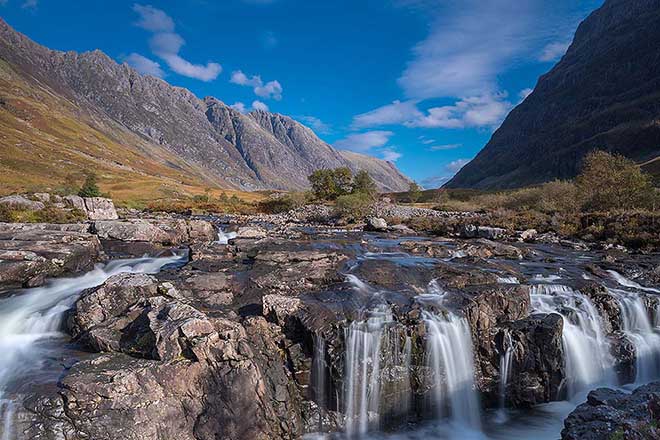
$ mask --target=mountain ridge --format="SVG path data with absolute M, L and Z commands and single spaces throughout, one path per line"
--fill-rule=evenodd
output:
M 161 79 L 139 73 L 126 64 L 119 64 L 100 50 L 79 53 L 55 51 L 42 46 L 16 31 L 0 18 L 0 57 L 25 83 L 34 83 L 45 95 L 54 95 L 71 103 L 72 111 L 80 117 L 79 121 L 111 138 L 131 137 L 130 143 L 137 144 L 144 154 L 150 153 L 165 167 L 175 171 L 185 169 L 198 184 L 246 190 L 276 189 L 281 190 L 296 190 L 308 187 L 306 176 L 316 169 L 347 166 L 356 172 L 359 168 L 343 154 L 317 137 L 312 130 L 288 116 L 259 111 L 243 114 L 211 96 L 200 99 L 187 89 L 173 86 Z M 360 158 L 361 167 L 370 173 L 382 190 L 406 190 L 410 181 L 393 166 L 375 158 Z M 170 159 L 162 160 L 164 156 L 173 156 L 181 163 L 173 164 Z M 31 139 L 32 144 L 39 142 L 36 136 Z M 49 108 L 54 114 L 59 109 Z
M 489 189 L 510 188 L 542 183 L 556 178 L 569 179 L 577 175 L 583 157 L 591 150 L 600 149 L 626 156 L 640 163 L 651 162 L 660 155 L 660 32 L 660 0 L 606 0 L 604 4 L 581 23 L 566 54 L 549 72 L 541 76 L 533 92 L 511 112 L 484 148 L 444 186 L 450 188 L 472 188 Z

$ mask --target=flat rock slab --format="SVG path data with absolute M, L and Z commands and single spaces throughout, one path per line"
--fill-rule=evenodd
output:
M 166 245 L 176 245 L 193 242 L 211 242 L 217 238 L 217 234 L 213 226 L 210 222 L 199 220 L 167 219 L 133 219 L 129 220 L 111 220 L 94 222 L 92 228 L 101 240 L 115 240 L 133 242 L 147 242 Z
M 101 257 L 101 247 L 98 238 L 87 231 L 89 225 L 81 224 L 58 225 L 46 224 L 26 224 L 16 223 L 12 224 L 0 223 L 0 289 L 24 286 L 33 287 L 43 284 L 46 278 L 81 272 L 90 269 Z

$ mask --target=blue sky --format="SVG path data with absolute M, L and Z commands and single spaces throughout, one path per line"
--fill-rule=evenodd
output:
M 0 13 L 12 26 L 40 43 L 55 49 L 82 51 L 100 49 L 119 62 L 127 62 L 143 72 L 162 77 L 173 85 L 187 87 L 200 97 L 211 95 L 245 112 L 259 107 L 294 117 L 314 129 L 320 137 L 335 146 L 395 161 L 402 171 L 429 188 L 440 185 L 484 146 L 511 108 L 516 105 L 534 88 L 539 76 L 548 71 L 564 53 L 579 22 L 601 4 L 603 0 L 270 0 L 86 1 L 42 0 L 0 0 Z

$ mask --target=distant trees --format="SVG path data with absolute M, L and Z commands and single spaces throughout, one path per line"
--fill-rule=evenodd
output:
M 413 181 L 409 186 L 408 195 L 409 202 L 414 203 L 416 203 L 420 198 L 422 194 L 421 188 L 417 183 Z
M 376 184 L 367 171 L 361 170 L 354 176 L 349 168 L 345 167 L 331 169 L 322 169 L 314 171 L 308 178 L 311 185 L 314 197 L 320 200 L 335 200 L 343 196 L 359 194 L 373 201 L 377 193 L 377 188 Z
M 88 173 L 82 186 L 78 192 L 79 197 L 101 197 L 101 192 L 97 184 L 97 178 L 95 173 Z

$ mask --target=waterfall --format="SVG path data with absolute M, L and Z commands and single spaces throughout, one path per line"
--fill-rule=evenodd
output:
M 0 378 L 0 416 L 4 421 L 0 439 L 7 440 L 11 438 L 13 403 L 7 394 L 11 385 L 40 370 L 46 357 L 52 352 L 53 348 L 43 342 L 64 336 L 60 332 L 64 314 L 73 304 L 83 290 L 100 285 L 112 276 L 123 272 L 144 273 L 158 273 L 164 266 L 181 263 L 186 257 L 181 254 L 169 257 L 159 258 L 140 258 L 113 261 L 104 266 L 99 265 L 90 272 L 75 278 L 55 279 L 46 286 L 23 291 L 15 295 L 0 299 Z
M 431 313 L 424 310 L 423 317 L 429 333 L 427 341 L 427 350 L 428 366 L 434 377 L 432 392 L 433 405 L 439 417 L 447 417 L 458 426 L 476 430 L 480 430 L 480 408 L 476 392 L 474 388 L 474 372 L 472 344 L 469 326 L 466 319 L 449 312 L 445 315 Z
M 637 293 L 616 289 L 607 289 L 617 300 L 621 309 L 621 325 L 623 331 L 635 348 L 636 356 L 635 362 L 636 370 L 636 383 L 644 383 L 656 379 L 660 373 L 660 334 L 655 332 L 643 297 Z
M 610 270 L 606 271 L 614 278 L 614 280 L 622 286 L 638 290 L 655 293 L 660 293 L 660 289 L 645 287 L 633 281 L 628 279 L 614 270 Z
M 377 427 L 379 423 L 380 391 L 381 344 L 386 326 L 394 321 L 389 308 L 385 306 L 380 306 L 368 312 L 368 319 L 361 321 L 354 321 L 345 330 L 346 353 L 344 401 L 345 399 L 346 433 L 350 436 L 366 434 L 370 427 Z
M 229 241 L 235 238 L 236 238 L 237 234 L 236 232 L 230 232 L 226 233 L 221 229 L 223 228 L 218 227 L 217 230 L 218 238 L 216 242 L 217 243 L 223 245 L 227 245 Z
M 503 347 L 504 353 L 500 354 L 500 361 L 499 394 L 499 404 L 500 406 L 498 416 L 498 422 L 502 423 L 506 422 L 508 418 L 506 414 L 506 391 L 511 370 L 513 349 L 513 342 L 510 333 L 506 332 L 504 336 Z
M 314 335 L 314 354 L 312 362 L 312 383 L 313 399 L 319 407 L 319 430 L 323 432 L 323 423 L 324 413 L 327 407 L 328 400 L 326 386 L 327 382 L 326 365 L 326 354 L 325 339 L 318 333 Z
M 537 312 L 546 313 L 556 313 L 562 316 L 564 324 L 562 335 L 563 348 L 565 355 L 568 397 L 572 398 L 578 393 L 598 385 L 616 384 L 615 376 L 612 369 L 613 361 L 610 351 L 609 342 L 603 331 L 601 319 L 592 303 L 582 294 L 566 286 L 560 285 L 543 284 L 532 286 L 530 291 L 533 309 Z

